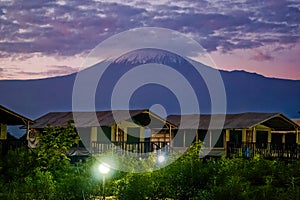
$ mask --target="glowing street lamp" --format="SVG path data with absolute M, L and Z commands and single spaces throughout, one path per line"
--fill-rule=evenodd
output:
M 163 163 L 165 160 L 165 156 L 163 155 L 159 155 L 157 159 L 158 163 Z
M 105 199 L 105 175 L 109 173 L 110 171 L 110 167 L 109 165 L 105 163 L 101 163 L 98 168 L 99 172 L 103 175 L 103 189 L 102 187 L 103 193 L 103 198 L 101 199 Z
M 105 163 L 101 163 L 99 166 L 99 168 L 98 168 L 100 173 L 104 175 L 109 173 L 110 169 L 110 166 L 109 165 Z

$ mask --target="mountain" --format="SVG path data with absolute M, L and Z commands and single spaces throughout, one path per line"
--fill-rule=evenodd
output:
M 299 117 L 298 111 L 300 110 L 300 81 L 269 78 L 256 74 L 243 71 L 233 71 L 231 72 L 219 70 L 223 80 L 226 92 L 227 108 L 227 113 L 248 112 L 280 112 L 292 118 Z M 187 80 L 194 90 L 199 101 L 199 105 L 201 113 L 211 113 L 211 102 L 209 90 L 204 80 L 208 80 L 215 81 L 213 77 L 202 77 L 189 62 L 196 63 L 200 70 L 204 74 L 214 73 L 216 69 L 211 68 L 199 63 L 163 50 L 145 49 L 130 52 L 122 56 L 111 62 L 109 66 L 100 79 L 95 96 L 95 108 L 98 110 L 104 110 L 111 109 L 111 97 L 116 85 L 127 74 L 133 73 L 136 66 L 153 63 L 169 66 L 174 72 L 178 72 Z M 34 119 L 50 111 L 68 111 L 72 109 L 72 92 L 77 73 L 65 76 L 35 80 L 4 80 L 0 81 L 0 89 L 1 93 L 0 104 L 5 106 L 30 118 Z M 187 104 L 189 104 L 190 97 L 183 87 L 182 81 L 163 70 L 157 70 L 155 76 L 163 80 L 168 80 L 167 82 L 170 86 L 164 86 L 153 83 L 143 84 L 132 94 L 129 100 L 129 108 L 134 109 L 149 108 L 155 104 L 160 104 L 164 106 L 168 114 L 180 113 L 180 101 L 176 97 L 176 92 L 169 88 L 176 88 L 184 97 Z M 136 76 L 130 78 L 124 82 L 119 93 L 120 98 L 120 102 L 118 109 L 122 108 L 126 109 L 126 103 L 122 103 L 122 97 L 130 90 L 130 80 L 142 81 L 153 74 L 149 66 L 145 65 L 145 71 L 150 73 L 137 72 Z M 79 72 L 93 78 L 97 72 L 99 64 Z M 87 79 L 83 86 L 82 97 L 90 89 L 88 84 L 91 81 Z M 187 108 L 186 113 L 193 113 L 193 106 Z

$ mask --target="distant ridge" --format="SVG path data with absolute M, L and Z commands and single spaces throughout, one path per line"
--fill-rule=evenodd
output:
M 269 112 L 282 113 L 287 116 L 293 118 L 299 118 L 300 102 L 300 80 L 294 80 L 271 78 L 265 77 L 259 74 L 246 72 L 241 70 L 227 71 L 219 70 L 224 82 L 227 96 L 227 113 L 252 112 Z M 53 111 L 68 111 L 72 110 L 72 95 L 73 85 L 76 77 L 76 73 L 70 75 L 36 80 L 0 80 L 0 89 L 1 93 L 0 104 L 11 108 L 21 114 L 34 119 L 46 113 Z M 130 52 L 116 59 L 111 65 L 101 81 L 96 94 L 96 104 L 95 106 L 97 110 L 105 110 L 110 109 L 110 101 L 111 91 L 115 83 L 122 75 L 135 66 L 148 63 L 159 63 L 171 66 L 189 79 L 195 90 L 198 98 L 202 99 L 200 107 L 201 113 L 211 113 L 210 106 L 209 94 L 205 84 L 197 77 L 195 72 L 186 59 L 169 52 L 161 50 L 143 49 Z M 131 109 L 141 109 L 148 108 L 152 105 L 158 103 L 165 106 L 168 114 L 179 114 L 178 102 L 174 101 L 175 96 L 165 88 L 160 87 L 156 85 L 149 85 L 134 93 Z M 206 70 L 217 70 L 199 63 L 198 64 Z M 91 68 L 85 70 L 93 70 L 93 66 Z

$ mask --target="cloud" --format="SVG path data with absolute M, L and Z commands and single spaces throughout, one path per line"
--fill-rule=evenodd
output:
M 250 59 L 258 61 L 269 61 L 274 60 L 274 56 L 273 58 L 270 54 L 261 52 L 262 51 L 256 51 L 255 55 L 250 58 Z
M 164 1 L 150 1 L 146 2 L 141 0 L 131 1 L 112 0 L 108 1 L 81 1 L 77 0 L 69 1 L 65 4 L 54 1 L 33 1 L 21 0 L 8 3 L 0 2 L 0 47 L 1 57 L 8 57 L 13 54 L 40 53 L 44 55 L 72 56 L 79 53 L 90 50 L 103 40 L 117 33 L 133 28 L 145 26 L 158 26 L 173 29 L 191 35 L 209 51 L 216 51 L 220 49 L 225 52 L 237 49 L 249 49 L 271 44 L 275 42 L 283 46 L 299 41 L 300 3 L 296 1 L 255 1 L 251 0 L 243 1 L 237 0 L 228 2 L 220 0 L 213 1 L 198 1 L 194 0 L 188 1 L 183 0 L 174 2 Z
M 0 79 L 3 78 L 4 78 L 5 74 L 5 69 L 4 68 L 0 68 Z
M 46 71 L 41 72 L 37 72 L 19 71 L 18 74 L 21 75 L 35 76 L 42 77 L 52 77 L 66 75 L 74 73 L 78 71 L 79 69 L 68 66 L 48 66 Z

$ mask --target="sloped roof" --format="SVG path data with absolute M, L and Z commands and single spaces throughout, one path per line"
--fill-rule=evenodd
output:
M 33 121 L 28 118 L 21 115 L 1 105 L 0 106 L 0 123 L 3 123 L 9 125 L 26 125 L 29 121 L 29 123 L 33 123 Z
M 296 118 L 294 119 L 291 120 L 300 126 L 300 118 Z
M 211 115 L 209 114 L 205 114 L 175 115 L 171 115 L 167 117 L 168 121 L 174 124 L 182 129 L 201 129 L 205 130 L 210 129 L 235 129 L 250 128 L 260 124 L 264 125 L 271 128 L 275 130 L 294 130 L 298 125 L 283 115 L 279 113 L 252 113 L 248 113 L 230 114 L 215 114 Z
M 85 127 L 106 126 L 111 126 L 126 120 L 131 120 L 142 125 L 146 125 L 151 121 L 151 125 L 160 127 L 162 123 L 168 123 L 163 119 L 152 113 L 147 110 L 115 110 L 111 111 L 112 110 L 108 111 L 84 112 L 51 112 L 35 120 L 36 123 L 31 126 L 31 128 L 43 128 L 49 125 L 56 127 L 66 127 L 70 121 L 75 122 L 75 127 Z

